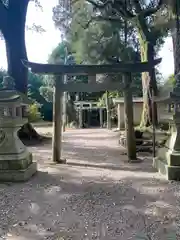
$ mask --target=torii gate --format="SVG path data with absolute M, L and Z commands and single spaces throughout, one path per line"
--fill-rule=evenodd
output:
M 136 160 L 136 145 L 134 132 L 133 119 L 133 113 L 132 94 L 130 89 L 130 85 L 132 81 L 131 77 L 131 73 L 151 72 L 154 67 L 161 62 L 161 59 L 157 59 L 151 62 L 128 62 L 123 62 L 115 64 L 97 65 L 71 65 L 43 64 L 23 61 L 24 65 L 30 68 L 32 72 L 40 74 L 49 74 L 55 76 L 54 97 L 53 102 L 53 128 L 52 151 L 52 158 L 53 162 L 60 163 L 66 162 L 61 159 L 62 137 L 62 100 L 63 92 L 91 92 L 108 91 L 124 89 L 125 120 L 125 124 L 127 144 L 127 153 L 129 160 Z M 119 83 L 108 82 L 102 83 L 97 83 L 92 80 L 96 74 L 106 74 L 104 73 L 112 74 L 119 73 L 123 73 L 123 85 Z M 67 75 L 86 75 L 90 76 L 91 81 L 88 83 L 63 83 L 63 75 Z

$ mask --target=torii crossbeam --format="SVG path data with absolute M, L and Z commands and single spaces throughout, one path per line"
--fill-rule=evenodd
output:
M 50 74 L 57 75 L 61 74 L 62 75 L 66 74 L 71 75 L 81 75 L 86 74 L 84 75 L 92 74 L 90 75 L 97 74 L 102 74 L 109 73 L 107 74 L 124 73 L 130 72 L 132 73 L 143 72 L 147 72 L 151 69 L 153 68 L 161 62 L 161 58 L 160 58 L 150 62 L 122 62 L 115 64 L 92 65 L 72 65 L 52 64 L 43 64 L 25 61 L 23 61 L 24 65 L 31 69 L 31 71 L 35 73 L 46 74 Z

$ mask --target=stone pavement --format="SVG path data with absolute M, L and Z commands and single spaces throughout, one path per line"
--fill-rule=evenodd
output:
M 63 155 L 68 161 L 68 165 L 54 165 L 50 163 L 51 157 L 51 144 L 47 143 L 42 146 L 31 147 L 34 157 L 38 163 L 39 173 L 26 183 L 14 184 L 1 184 L 0 187 L 0 220 L 0 239 L 25 240 L 42 239 L 61 240 L 65 239 L 82 240 L 94 239 L 105 240 L 122 240 L 135 239 L 136 235 L 144 235 L 145 239 L 153 239 L 166 240 L 169 233 L 173 232 L 177 234 L 177 239 L 180 239 L 178 232 L 178 228 L 180 216 L 179 202 L 180 196 L 180 184 L 173 182 L 167 182 L 157 173 L 151 168 L 152 158 L 145 158 L 142 163 L 128 164 L 127 159 L 125 155 L 121 155 L 124 150 L 117 145 L 117 133 L 102 129 L 83 129 L 81 130 L 72 130 L 68 131 L 64 134 L 63 151 Z M 51 127 L 47 128 L 40 128 L 37 130 L 51 133 Z

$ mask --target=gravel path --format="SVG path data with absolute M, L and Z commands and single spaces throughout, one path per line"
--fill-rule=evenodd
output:
M 174 232 L 179 240 L 178 229 L 180 214 L 179 205 L 180 193 L 180 184 L 178 183 L 165 181 L 158 173 L 154 172 L 151 166 L 152 160 L 149 158 L 145 159 L 142 163 L 128 164 L 125 156 L 120 154 L 124 151 L 117 144 L 117 133 L 99 129 L 70 130 L 64 134 L 63 155 L 68 161 L 68 165 L 54 165 L 50 163 L 51 153 L 51 144 L 46 144 L 42 146 L 31 147 L 34 157 L 38 162 L 39 172 L 29 182 L 18 184 L 0 184 L 0 239 L 17 240 L 38 240 L 42 239 L 59 240 L 91 240 L 95 239 L 104 240 L 121 240 L 136 239 L 134 235 L 146 235 L 147 240 L 153 239 L 166 240 L 169 233 Z M 40 131 L 46 132 L 51 132 L 51 127 L 38 129 Z

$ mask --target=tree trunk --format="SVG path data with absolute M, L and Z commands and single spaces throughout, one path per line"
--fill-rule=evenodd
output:
M 6 46 L 7 59 L 8 67 L 8 75 L 14 79 L 15 83 L 15 89 L 23 93 L 27 94 L 28 74 L 28 69 L 23 65 L 22 60 L 27 60 L 27 55 L 25 41 L 25 28 L 27 11 L 29 0 L 10 0 L 9 5 L 7 9 L 3 8 L 1 4 L 0 8 L 2 14 L 3 12 L 2 18 L 4 19 L 0 19 L 0 28 L 3 34 L 5 40 Z M 22 139 L 26 139 L 30 140 L 32 139 L 41 140 L 41 138 L 32 126 L 31 124 L 27 123 L 19 130 L 19 137 Z
M 149 126 L 152 122 L 152 112 L 151 99 L 150 94 L 152 97 L 152 91 L 154 91 L 154 94 L 156 97 L 157 93 L 157 86 L 156 82 L 155 69 L 154 69 L 149 73 L 147 72 L 143 72 L 142 75 L 142 79 L 143 99 L 143 109 L 141 119 L 140 127 L 145 127 Z M 152 61 L 154 58 L 154 46 L 141 38 L 143 37 L 139 37 L 140 48 L 141 56 L 141 62 L 150 61 Z M 157 107 L 155 103 L 154 105 L 154 112 L 155 122 L 157 126 Z
M 177 42 L 176 44 L 176 38 L 177 32 L 176 34 L 177 30 L 175 29 L 174 28 L 171 32 L 173 46 L 173 50 L 174 64 L 174 72 L 176 76 L 177 72 L 177 68 L 178 70 L 177 61 L 177 56 L 176 58 L 177 55 L 177 51 L 176 46 Z
M 172 35 L 173 42 L 173 46 L 174 62 L 174 74 L 177 75 L 180 71 L 180 32 L 176 29 L 175 29 Z
M 28 69 L 22 64 L 22 60 L 27 60 L 27 55 L 25 41 L 25 28 L 27 9 L 29 0 L 19 1 L 21 0 L 17 0 L 15 1 L 11 1 L 9 7 L 7 11 L 8 15 L 7 16 L 7 20 L 4 24 L 3 29 L 2 27 L 2 32 L 4 36 L 6 44 L 6 48 L 8 67 L 8 72 L 9 76 L 13 77 L 15 81 L 15 85 L 17 90 L 23 93 L 27 93 L 27 91 Z
M 173 12 L 175 16 L 175 27 L 172 31 L 173 48 L 174 58 L 174 74 L 175 76 L 180 73 L 180 2 L 177 0 L 173 2 L 175 3 L 174 4 L 169 1 L 169 4 L 172 9 Z
M 154 102 L 154 97 L 158 95 L 158 90 L 157 86 L 156 77 L 155 68 L 153 67 L 149 72 L 150 81 L 149 86 L 149 96 L 150 94 L 149 100 L 149 104 L 150 108 L 149 109 L 150 119 L 150 123 L 155 125 L 153 126 L 157 128 L 158 122 L 157 105 L 155 101 Z M 148 43 L 148 60 L 151 64 L 154 60 L 155 53 L 154 49 L 154 45 Z

